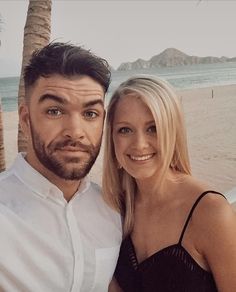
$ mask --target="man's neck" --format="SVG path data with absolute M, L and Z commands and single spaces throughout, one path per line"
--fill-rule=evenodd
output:
M 34 160 L 30 159 L 29 155 L 27 154 L 25 158 L 28 163 L 42 175 L 53 184 L 62 191 L 64 198 L 68 203 L 77 191 L 78 190 L 81 183 L 81 180 L 67 180 L 60 177 L 55 174 L 44 167 L 37 161 L 35 162 Z
M 63 193 L 63 195 L 66 201 L 69 202 L 72 198 L 79 188 L 81 184 L 81 180 L 74 181 L 70 181 L 64 180 L 63 182 L 61 181 L 56 184 L 56 185 Z
M 53 173 L 48 173 L 47 177 L 46 175 L 45 177 L 53 184 L 62 191 L 64 197 L 67 202 L 69 202 L 72 198 L 79 188 L 81 183 L 81 180 L 69 180 L 63 179 L 59 177 Z

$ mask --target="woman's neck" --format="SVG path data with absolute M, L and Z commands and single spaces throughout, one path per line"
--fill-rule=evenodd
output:
M 163 202 L 168 200 L 170 196 L 172 196 L 176 189 L 178 185 L 178 184 L 182 182 L 186 176 L 186 175 L 177 172 L 173 172 L 171 169 L 165 174 L 165 176 L 161 178 L 157 176 L 150 178 L 142 180 L 136 180 L 137 185 L 138 189 L 137 194 L 137 202 L 144 203 L 148 203 L 153 204 L 151 203 Z

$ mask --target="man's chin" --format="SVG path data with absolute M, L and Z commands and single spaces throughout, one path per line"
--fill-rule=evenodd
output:
M 61 164 L 61 166 L 50 170 L 60 178 L 65 180 L 69 180 L 73 181 L 83 179 L 89 172 L 91 168 L 91 165 L 87 164 L 83 164 L 82 166 L 80 161 L 80 166 L 78 169 L 78 163 L 74 162 L 66 162 L 67 166 L 65 168 L 65 165 Z
M 40 160 L 40 161 L 44 166 L 46 168 L 53 174 L 57 176 L 58 178 L 66 180 L 79 180 L 86 176 L 89 172 L 95 161 L 96 160 L 91 158 L 89 159 L 85 159 L 82 157 L 74 156 L 70 156 L 58 155 L 55 151 L 53 154 L 45 156 L 48 159 L 42 159 L 42 155 Z
M 70 170 L 59 171 L 52 170 L 50 171 L 60 179 L 64 180 L 71 181 L 79 180 L 85 177 L 86 175 L 85 173 L 77 170 L 73 170 L 69 171 Z

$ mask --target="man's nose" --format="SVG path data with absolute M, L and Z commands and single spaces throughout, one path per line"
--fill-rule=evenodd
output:
M 68 138 L 75 139 L 83 139 L 85 136 L 85 123 L 83 119 L 83 118 L 78 115 L 71 115 L 67 117 L 66 121 L 62 122 L 64 123 L 63 128 L 63 135 Z

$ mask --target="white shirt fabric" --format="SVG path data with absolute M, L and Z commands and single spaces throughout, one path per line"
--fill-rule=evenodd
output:
M 122 234 L 120 216 L 106 205 L 103 200 L 98 186 L 85 180 L 81 184 L 80 188 L 69 202 L 65 200 L 61 191 L 27 163 L 20 153 L 11 168 L 0 175 L 0 291 L 15 292 L 76 292 L 104 292 L 108 290 L 108 286 L 113 274 L 118 257 Z

